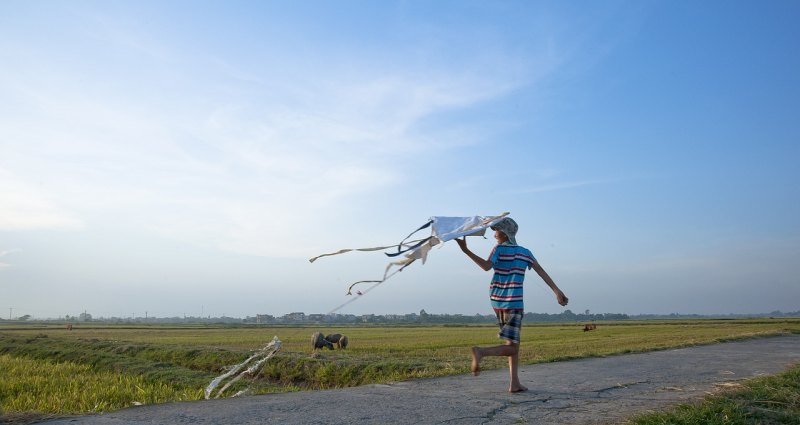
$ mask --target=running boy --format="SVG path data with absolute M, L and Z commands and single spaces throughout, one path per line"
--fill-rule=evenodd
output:
M 471 369 L 474 375 L 479 375 L 481 358 L 485 356 L 508 356 L 510 379 L 509 392 L 520 392 L 528 389 L 519 382 L 518 371 L 520 333 L 523 315 L 523 285 L 526 269 L 533 269 L 555 293 L 558 303 L 563 306 L 567 305 L 568 299 L 533 256 L 529 250 L 516 244 L 515 236 L 519 227 L 513 219 L 506 217 L 490 228 L 494 231 L 497 242 L 488 259 L 484 260 L 468 249 L 465 238 L 455 239 L 462 251 L 485 271 L 495 269 L 490 288 L 490 301 L 497 317 L 500 329 L 499 337 L 505 340 L 505 344 L 489 347 L 472 347 L 472 360 Z

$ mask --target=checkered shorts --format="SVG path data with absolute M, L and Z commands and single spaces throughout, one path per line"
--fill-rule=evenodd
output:
M 497 318 L 497 323 L 500 328 L 499 337 L 517 344 L 520 344 L 520 337 L 523 315 L 524 314 L 523 310 L 495 310 Z

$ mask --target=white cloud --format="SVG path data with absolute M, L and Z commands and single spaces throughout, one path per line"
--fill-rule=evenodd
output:
M 13 249 L 4 250 L 0 251 L 0 257 L 3 257 L 9 254 L 21 251 L 21 250 L 17 248 L 13 248 Z M 11 266 L 11 264 L 1 261 L 0 262 L 0 269 L 6 268 Z
M 6 228 L 81 228 L 103 221 L 119 226 L 153 230 L 188 242 L 251 254 L 274 256 L 306 256 L 330 245 L 317 236 L 371 202 L 371 197 L 403 184 L 417 155 L 438 155 L 465 144 L 473 144 L 481 136 L 448 128 L 419 130 L 419 124 L 435 114 L 468 107 L 506 94 L 525 82 L 511 77 L 521 74 L 518 65 L 505 67 L 484 63 L 462 64 L 456 69 L 447 64 L 378 70 L 365 63 L 342 71 L 312 69 L 290 76 L 263 74 L 239 62 L 211 58 L 173 57 L 168 46 L 153 49 L 147 38 L 112 30 L 104 25 L 91 31 L 92 35 L 111 31 L 109 45 L 126 46 L 154 68 L 168 68 L 166 74 L 149 74 L 131 82 L 131 92 L 117 80 L 84 81 L 69 71 L 50 72 L 54 67 L 36 66 L 33 56 L 14 64 L 15 68 L 1 73 L 0 91 L 13 94 L 0 123 L 0 146 L 14 154 L 0 159 L 0 164 L 18 176 L 3 188 L 17 197 L 0 207 Z M 317 240 L 320 246 L 286 247 L 289 239 Z M 47 190 L 33 190 L 28 182 L 45 180 Z M 186 80 L 169 87 L 172 77 L 186 72 Z M 436 138 L 444 133 L 461 137 Z
M 199 195 L 185 194 L 175 200 L 194 212 L 190 215 L 165 214 L 154 225 L 163 232 L 177 237 L 210 241 L 229 250 L 251 254 L 281 256 L 307 256 L 332 245 L 319 236 L 356 208 L 370 205 L 368 197 L 403 183 L 406 177 L 403 171 L 414 155 L 449 149 L 464 141 L 433 144 L 415 135 L 413 129 L 420 119 L 448 108 L 461 107 L 503 94 L 509 88 L 502 84 L 491 90 L 487 82 L 479 90 L 465 82 L 458 84 L 443 80 L 438 84 L 432 77 L 423 82 L 388 78 L 370 82 L 345 84 L 310 84 L 317 89 L 294 98 L 291 106 L 268 103 L 257 107 L 226 105 L 210 111 L 201 125 L 192 130 L 192 141 L 184 145 L 185 153 L 203 163 L 205 175 L 194 176 L 198 182 L 205 181 L 208 188 Z M 316 240 L 319 245 L 287 244 L 286 240 Z
M 426 116 L 451 108 L 466 106 L 504 93 L 508 87 L 468 78 L 459 83 L 431 78 L 424 81 L 387 77 L 350 85 L 318 84 L 315 92 L 291 99 L 292 105 L 266 101 L 259 104 L 226 104 L 209 109 L 194 104 L 181 114 L 125 103 L 113 96 L 103 99 L 86 99 L 78 93 L 66 91 L 38 91 L 28 86 L 19 91 L 24 103 L 35 106 L 39 113 L 24 120 L 3 122 L 4 139 L 14 147 L 14 160 L 6 164 L 22 177 L 4 178 L 0 187 L 7 195 L 0 216 L 2 228 L 81 228 L 84 223 L 65 211 L 80 211 L 83 216 L 103 220 L 130 220 L 177 238 L 249 254 L 282 256 L 291 255 L 308 256 L 315 248 L 304 247 L 294 251 L 283 242 L 291 238 L 311 238 L 353 209 L 342 204 L 364 205 L 364 197 L 404 182 L 404 167 L 417 153 L 449 149 L 454 143 L 433 144 L 413 134 L 413 127 Z M 36 177 L 32 170 L 40 171 L 48 193 L 22 181 Z
M 0 168 L 0 197 L 3 201 L 0 205 L 0 231 L 36 230 L 41 229 L 74 230 L 84 227 L 82 222 L 67 211 L 59 206 L 57 201 L 53 201 L 55 197 L 33 184 L 23 181 L 8 171 Z
M 604 180 L 585 180 L 583 181 L 578 181 L 555 183 L 528 187 L 513 192 L 517 193 L 532 193 L 556 191 L 604 183 L 608 182 Z

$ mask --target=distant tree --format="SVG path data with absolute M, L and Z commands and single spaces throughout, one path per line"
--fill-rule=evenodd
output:
M 87 322 L 92 320 L 92 315 L 88 313 L 84 312 L 85 313 L 81 313 L 78 317 L 80 321 L 87 321 Z
M 30 319 L 31 317 L 31 315 L 27 315 L 27 314 L 18 318 L 18 320 L 22 321 L 26 321 Z

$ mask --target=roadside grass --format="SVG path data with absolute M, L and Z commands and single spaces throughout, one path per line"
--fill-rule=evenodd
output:
M 795 365 L 785 372 L 776 375 L 754 379 L 731 385 L 733 389 L 725 390 L 694 404 L 682 404 L 665 412 L 653 413 L 636 416 L 629 421 L 629 425 L 661 425 L 670 424 L 683 425 L 706 424 L 714 425 L 741 424 L 800 424 L 800 365 Z
M 121 343 L 109 340 L 87 339 L 67 339 L 49 336 L 43 332 L 30 337 L 24 336 L 10 336 L 0 333 L 0 354 L 5 354 L 39 360 L 48 360 L 88 365 L 95 370 L 109 371 L 140 376 L 152 382 L 157 382 L 165 379 L 180 385 L 195 385 L 212 380 L 221 365 L 236 363 L 242 354 L 216 349 L 198 349 L 142 344 Z
M 0 356 L 30 362 L 32 372 L 25 379 L 18 375 L 11 380 L 35 380 L 37 376 L 48 377 L 48 369 L 63 364 L 85 367 L 77 375 L 110 373 L 143 383 L 137 387 L 153 392 L 153 397 L 140 400 L 132 393 L 120 393 L 117 404 L 109 404 L 108 410 L 128 406 L 133 402 L 154 403 L 201 398 L 204 387 L 227 366 L 238 364 L 277 335 L 283 343 L 281 351 L 266 363 L 254 380 L 239 383 L 226 394 L 248 387 L 253 394 L 334 388 L 469 373 L 469 346 L 498 344 L 496 327 L 487 325 L 451 326 L 250 326 L 220 327 L 198 326 L 76 326 L 72 332 L 59 326 L 0 326 Z M 640 352 L 793 332 L 800 333 L 800 319 L 754 319 L 750 320 L 720 320 L 621 322 L 598 322 L 598 330 L 582 333 L 582 324 L 528 324 L 523 326 L 521 364 L 530 364 L 578 358 Z M 59 396 L 66 410 L 56 410 L 53 405 L 22 406 L 8 401 L 34 397 L 36 393 L 24 386 L 14 392 L 0 393 L 0 411 L 7 415 L 32 413 L 49 414 L 66 412 L 83 413 L 98 411 L 95 407 L 84 404 L 67 390 Z M 347 334 L 351 345 L 345 350 L 311 350 L 311 334 L 316 331 Z M 504 358 L 488 358 L 481 366 L 485 369 L 508 367 Z M 167 385 L 174 392 L 170 392 L 159 385 Z
M 130 406 L 134 403 L 151 404 L 184 400 L 195 400 L 202 397 L 202 390 L 164 382 L 148 382 L 144 377 L 107 371 L 93 370 L 90 365 L 44 360 L 34 360 L 2 354 L 0 358 L 0 367 L 3 377 L 0 381 L 0 411 L 9 412 L 45 412 L 53 414 L 70 414 L 104 412 Z

